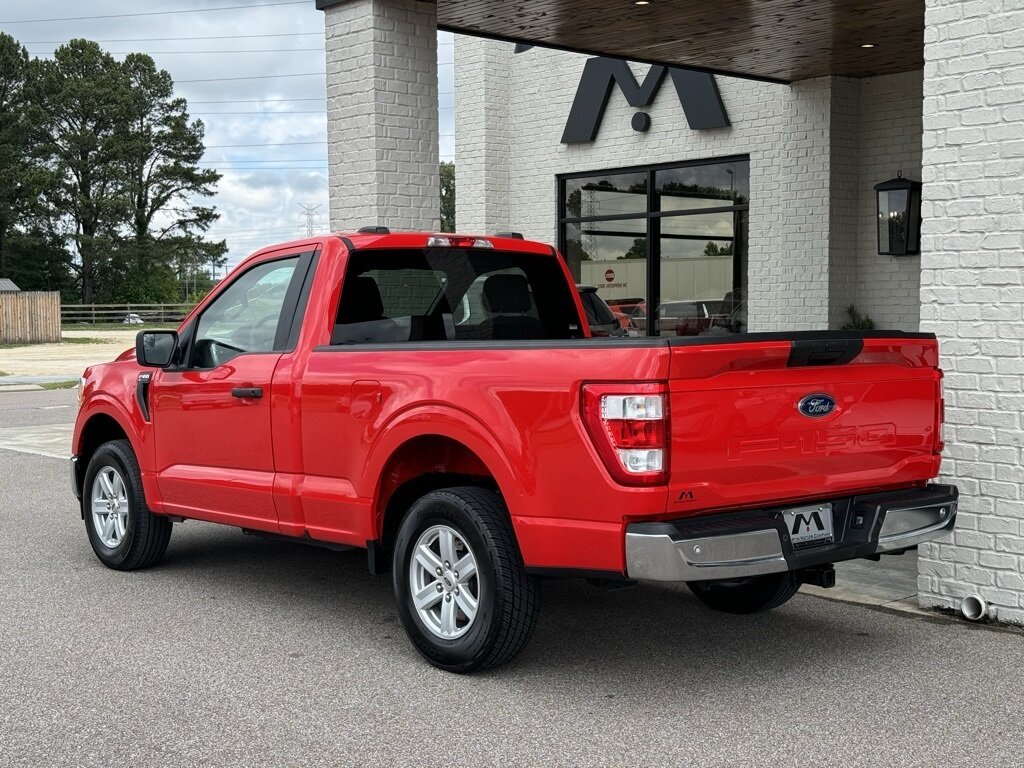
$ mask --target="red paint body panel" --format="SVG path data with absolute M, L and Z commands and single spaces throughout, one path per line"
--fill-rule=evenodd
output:
M 783 335 L 743 343 L 717 338 L 700 344 L 641 339 L 607 344 L 572 341 L 536 345 L 513 342 L 473 345 L 327 348 L 348 258 L 346 241 L 332 236 L 267 248 L 244 261 L 182 325 L 185 329 L 237 273 L 266 258 L 321 249 L 297 345 L 285 353 L 241 355 L 212 371 L 142 369 L 131 356 L 90 369 L 75 432 L 74 453 L 84 450 L 83 431 L 93 417 L 114 418 L 131 440 L 143 469 L 147 501 L 158 512 L 360 546 L 381 536 L 386 503 L 402 484 L 436 471 L 492 477 L 507 504 L 526 564 L 537 567 L 624 571 L 623 535 L 628 521 L 670 518 L 860 492 L 921 485 L 938 473 L 940 393 L 935 341 L 928 339 L 867 339 L 858 357 L 842 365 L 787 367 L 791 344 Z M 587 383 L 656 384 L 668 393 L 668 484 L 628 487 L 614 481 L 582 421 L 581 392 Z M 429 234 L 345 235 L 357 250 L 423 248 Z M 801 398 L 816 391 L 834 396 L 838 408 L 824 419 L 809 419 L 795 409 Z M 488 236 L 497 250 L 556 256 L 549 245 Z M 136 380 L 144 370 L 153 372 L 149 398 L 152 421 L 145 421 L 136 398 Z M 264 398 L 252 400 L 231 397 L 234 387 L 263 387 Z M 575 289 L 577 316 L 584 317 Z
M 909 367 L 903 355 L 872 355 L 883 363 L 859 362 L 837 366 L 786 368 L 786 356 L 777 356 L 775 342 L 740 350 L 732 362 L 725 357 L 731 348 L 673 347 L 672 370 L 681 374 L 670 382 L 672 397 L 672 469 L 669 514 L 676 517 L 712 510 L 739 508 L 913 486 L 938 474 L 939 457 L 933 454 L 937 372 L 932 366 Z M 822 419 L 809 419 L 795 407 L 804 395 L 821 392 L 832 396 L 838 404 L 834 412 Z M 922 362 L 930 356 L 912 352 L 912 358 Z M 702 370 L 707 378 L 695 377 Z

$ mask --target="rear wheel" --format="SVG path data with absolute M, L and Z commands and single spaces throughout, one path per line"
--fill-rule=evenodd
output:
M 393 580 L 400 618 L 413 644 L 431 664 L 451 672 L 468 672 L 500 666 L 518 654 L 532 635 L 539 614 L 540 594 L 537 580 L 526 572 L 505 506 L 495 493 L 477 487 L 457 487 L 431 492 L 413 504 L 402 523 L 397 536 L 392 560 Z
M 96 451 L 89 463 L 83 487 L 82 501 L 87 533 L 94 552 L 104 565 L 115 570 L 133 570 L 153 566 L 161 560 L 168 546 L 172 524 L 167 518 L 153 514 L 146 506 L 138 463 L 129 442 L 125 440 L 107 442 Z
M 696 597 L 709 607 L 719 611 L 736 614 L 750 614 L 766 611 L 782 605 L 790 599 L 798 592 L 801 583 L 792 571 L 733 580 L 689 582 L 687 585 Z

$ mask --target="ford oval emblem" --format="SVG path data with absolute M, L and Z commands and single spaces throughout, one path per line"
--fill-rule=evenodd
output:
M 820 393 L 815 393 L 803 397 L 799 402 L 797 407 L 800 413 L 810 418 L 821 418 L 827 416 L 835 411 L 837 404 L 834 398 L 828 394 Z

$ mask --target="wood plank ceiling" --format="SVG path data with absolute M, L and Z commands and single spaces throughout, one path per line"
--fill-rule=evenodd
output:
M 909 71 L 923 67 L 924 0 L 652 0 L 641 6 L 630 0 L 437 0 L 439 26 L 464 34 L 488 36 L 591 53 L 787 82 L 829 75 L 860 77 Z

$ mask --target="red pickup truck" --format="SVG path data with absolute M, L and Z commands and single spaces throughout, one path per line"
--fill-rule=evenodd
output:
M 896 332 L 810 332 L 679 338 L 591 338 L 566 262 L 549 246 L 516 238 L 394 233 L 372 228 L 267 248 L 246 259 L 173 331 L 142 331 L 134 350 L 85 372 L 73 442 L 72 476 L 91 546 L 104 565 L 123 571 L 153 566 L 163 557 L 174 523 L 192 519 L 229 524 L 253 533 L 315 544 L 366 548 L 372 572 L 391 572 L 400 616 L 415 647 L 436 667 L 462 672 L 500 665 L 520 652 L 537 623 L 542 576 L 686 582 L 699 599 L 714 609 L 747 614 L 781 605 L 806 582 L 831 586 L 834 562 L 902 551 L 954 527 L 957 488 L 929 483 L 941 466 L 943 401 L 934 336 Z

